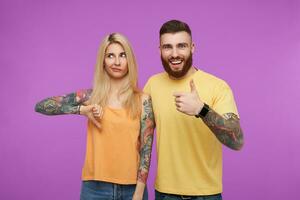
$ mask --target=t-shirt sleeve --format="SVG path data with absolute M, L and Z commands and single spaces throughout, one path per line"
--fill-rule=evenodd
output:
M 221 115 L 225 114 L 226 113 L 233 113 L 239 116 L 237 108 L 232 91 L 230 87 L 225 83 L 224 83 L 216 89 L 215 97 L 214 99 L 212 108 L 218 113 Z

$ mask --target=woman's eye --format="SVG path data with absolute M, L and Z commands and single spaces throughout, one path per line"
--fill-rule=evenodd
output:
M 126 57 L 126 54 L 125 53 L 121 53 L 120 56 L 121 57 Z
M 113 54 L 108 54 L 107 57 L 109 58 L 113 58 L 114 57 Z

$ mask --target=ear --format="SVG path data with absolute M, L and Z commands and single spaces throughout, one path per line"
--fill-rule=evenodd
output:
M 194 53 L 195 49 L 195 45 L 192 41 L 191 48 L 192 55 Z

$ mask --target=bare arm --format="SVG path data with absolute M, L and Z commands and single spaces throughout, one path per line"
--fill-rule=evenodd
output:
M 151 158 L 151 154 L 153 141 L 153 137 L 155 124 L 153 111 L 152 108 L 152 102 L 150 96 L 146 95 L 144 95 L 142 101 L 142 109 L 140 127 L 140 140 L 141 144 L 140 151 L 140 162 L 138 172 L 138 179 L 136 189 L 134 196 L 135 198 L 133 199 L 140 199 L 143 195 L 144 189 L 147 181 L 149 170 Z
M 48 98 L 45 99 L 37 103 L 35 107 L 35 111 L 46 115 L 51 115 L 72 114 L 79 114 L 79 106 L 89 99 L 91 94 L 92 90 L 88 89 L 90 90 L 82 90 L 72 93 L 60 96 L 56 96 Z
M 240 150 L 242 147 L 244 142 L 242 129 L 241 129 L 238 116 L 233 113 L 227 113 L 222 116 L 215 112 L 214 110 L 210 109 L 209 111 L 204 118 L 202 118 L 203 121 L 215 135 L 220 142 L 230 148 L 234 150 Z

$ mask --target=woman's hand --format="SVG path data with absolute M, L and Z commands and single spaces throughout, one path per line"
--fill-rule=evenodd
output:
M 143 200 L 143 194 L 140 194 L 134 193 L 132 200 Z
M 146 185 L 143 183 L 139 181 L 137 181 L 136 187 L 132 200 L 142 200 L 143 198 L 143 196 L 145 188 Z
M 101 125 L 97 119 L 95 118 L 102 119 L 103 115 L 103 110 L 101 106 L 96 104 L 92 104 L 94 105 L 81 105 L 80 108 L 80 115 L 84 115 L 90 120 L 99 128 L 101 128 Z

